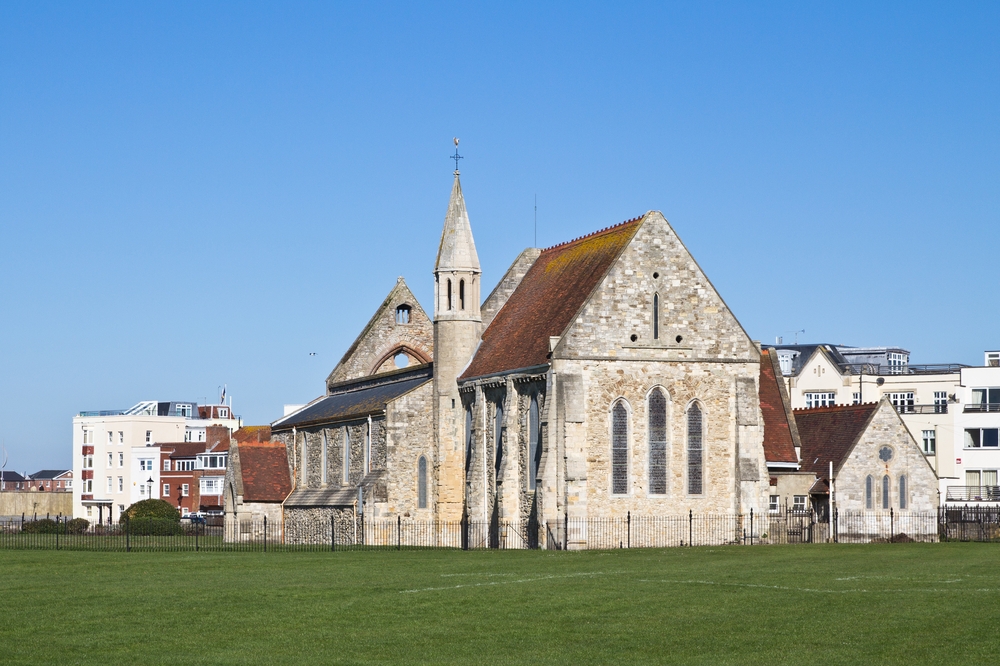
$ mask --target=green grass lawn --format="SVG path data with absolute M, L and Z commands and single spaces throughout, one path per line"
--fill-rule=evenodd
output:
M 993 663 L 1000 649 L 1000 545 L 944 542 L 935 544 L 820 545 L 571 552 L 525 551 L 489 552 L 434 551 L 306 553 L 115 553 L 0 550 L 0 662 L 9 663 L 485 663 L 791 663 Z

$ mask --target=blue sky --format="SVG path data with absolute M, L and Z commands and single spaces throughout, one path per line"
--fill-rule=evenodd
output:
M 1000 348 L 996 279 L 1000 169 L 1000 5 L 993 3 L 760 3 L 336 5 L 332 3 L 6 3 L 0 6 L 0 433 L 17 472 L 71 464 L 71 417 L 80 410 L 125 408 L 141 400 L 204 400 L 227 383 L 237 412 L 250 424 L 280 417 L 282 404 L 308 401 L 400 274 L 429 310 L 433 262 L 451 183 L 451 138 L 461 137 L 463 185 L 487 286 L 496 281 L 519 251 L 533 243 L 533 200 L 538 199 L 538 244 L 548 246 L 656 209 L 664 212 L 752 337 L 766 341 L 805 328 L 800 341 L 905 346 L 915 362 L 982 362 L 982 350 Z

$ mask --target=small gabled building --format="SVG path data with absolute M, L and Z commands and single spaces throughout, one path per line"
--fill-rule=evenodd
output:
M 225 512 L 226 538 L 232 540 L 249 537 L 257 538 L 262 535 L 266 518 L 268 538 L 282 538 L 282 506 L 292 489 L 292 481 L 285 446 L 281 441 L 271 441 L 271 430 L 269 426 L 251 426 L 242 428 L 235 433 L 229 451 L 229 465 L 226 472 Z
M 812 505 L 824 516 L 829 506 L 831 469 L 832 473 L 835 506 L 841 511 L 935 511 L 939 505 L 938 479 L 931 466 L 894 407 L 886 397 L 876 403 L 822 407 L 793 411 L 801 443 L 801 468 L 814 474 L 815 481 L 810 490 Z

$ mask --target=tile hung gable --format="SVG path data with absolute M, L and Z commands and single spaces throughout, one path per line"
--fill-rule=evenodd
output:
M 566 331 L 553 354 L 561 358 L 728 359 L 756 361 L 760 355 L 743 328 L 662 214 L 653 210 L 643 217 L 636 231 Z M 659 296 L 659 338 L 653 339 L 653 295 Z

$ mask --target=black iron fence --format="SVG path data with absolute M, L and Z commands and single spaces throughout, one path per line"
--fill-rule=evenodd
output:
M 935 511 L 834 511 L 832 516 L 790 509 L 760 514 L 693 514 L 669 516 L 637 516 L 630 513 L 618 517 L 579 519 L 567 517 L 543 523 L 532 519 L 524 522 L 490 521 L 422 521 L 405 518 L 367 518 L 360 514 L 345 521 L 342 513 L 288 525 L 266 518 L 246 520 L 230 519 L 213 524 L 144 519 L 94 525 L 82 519 L 17 519 L 0 522 L 0 549 L 38 549 L 116 551 L 322 551 L 433 548 L 460 549 L 608 549 L 836 542 L 843 543 L 879 543 L 957 541 L 1000 541 L 1000 507 L 948 507 Z

